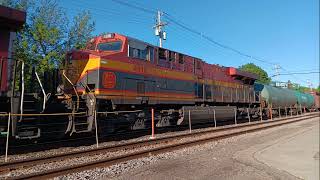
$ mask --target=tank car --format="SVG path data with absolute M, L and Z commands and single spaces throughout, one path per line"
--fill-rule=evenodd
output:
M 273 109 L 273 114 L 279 114 L 279 110 L 280 108 L 280 113 L 285 114 L 283 113 L 288 113 L 291 111 L 294 113 L 298 113 L 302 111 L 310 111 L 314 106 L 314 99 L 311 94 L 304 93 L 297 91 L 294 90 L 277 87 L 273 87 L 273 86 L 256 83 L 255 84 L 255 90 L 261 92 L 261 106 L 262 108 Z M 267 110 L 265 110 L 266 115 L 270 115 Z

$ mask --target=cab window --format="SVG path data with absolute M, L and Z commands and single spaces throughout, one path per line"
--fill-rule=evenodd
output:
M 120 51 L 122 46 L 122 42 L 120 41 L 113 41 L 115 42 L 110 42 L 100 43 L 98 44 L 97 49 L 101 51 Z
M 146 44 L 145 43 L 133 40 L 129 41 L 129 49 L 128 53 L 129 57 L 135 58 L 143 60 L 153 61 L 153 54 L 154 48 L 149 46 Z

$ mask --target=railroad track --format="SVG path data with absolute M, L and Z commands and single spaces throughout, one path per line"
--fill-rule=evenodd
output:
M 87 156 L 103 155 L 107 153 L 111 154 L 111 156 L 99 158 L 95 161 L 85 162 L 64 167 L 60 167 L 53 169 L 31 173 L 13 177 L 8 177 L 8 179 L 37 179 L 50 178 L 95 168 L 98 167 L 105 167 L 114 164 L 126 161 L 143 157 L 162 153 L 185 147 L 199 144 L 214 140 L 221 139 L 242 134 L 256 131 L 272 127 L 279 126 L 308 119 L 314 117 L 319 116 L 319 113 L 310 113 L 303 116 L 297 116 L 265 121 L 258 121 L 249 123 L 212 128 L 189 133 L 182 133 L 175 135 L 142 141 L 120 144 L 121 145 L 101 147 L 94 149 L 90 149 L 78 152 L 73 152 L 51 156 L 9 162 L 0 164 L 0 174 L 16 171 L 20 169 L 27 168 L 34 166 L 44 165 L 49 163 L 60 162 L 60 163 L 67 160 L 71 161 L 76 158 Z

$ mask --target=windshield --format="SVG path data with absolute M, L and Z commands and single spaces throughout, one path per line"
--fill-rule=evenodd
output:
M 113 42 L 109 42 L 103 43 L 99 43 L 97 47 L 99 49 L 97 50 L 104 51 L 119 51 L 121 50 L 122 42 L 120 41 L 117 41 Z

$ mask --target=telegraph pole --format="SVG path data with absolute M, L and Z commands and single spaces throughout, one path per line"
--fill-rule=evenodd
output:
M 311 93 L 312 90 L 312 84 L 310 80 L 308 78 L 307 83 L 309 87 Z
M 280 68 L 279 64 L 275 64 L 273 69 L 275 70 L 275 75 L 274 75 L 276 80 L 280 81 L 279 80 L 277 77 L 281 74 L 279 72 Z M 276 85 L 277 87 L 277 83 L 276 81 Z
M 162 41 L 165 40 L 166 40 L 166 34 L 165 30 L 164 32 L 162 28 L 166 25 L 168 24 L 165 22 L 161 22 L 161 16 L 164 14 L 160 11 L 158 11 L 157 14 L 156 24 L 153 28 L 155 29 L 155 35 L 158 36 L 159 36 L 159 46 L 162 47 Z

